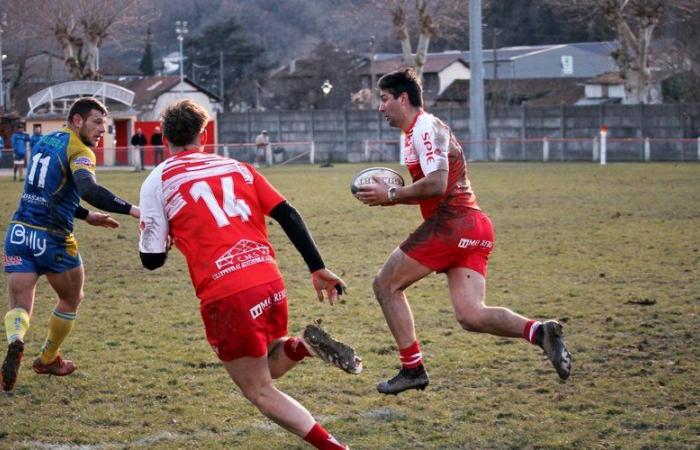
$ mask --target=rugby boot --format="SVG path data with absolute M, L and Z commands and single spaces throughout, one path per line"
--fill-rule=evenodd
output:
M 390 395 L 396 395 L 402 392 L 410 389 L 423 390 L 428 386 L 429 382 L 428 374 L 423 365 L 413 368 L 408 368 L 402 367 L 396 376 L 388 380 L 380 382 L 377 386 L 377 389 L 380 393 Z
M 72 374 L 76 368 L 75 364 L 69 360 L 64 360 L 59 354 L 54 360 L 54 361 L 48 364 L 42 364 L 40 356 L 36 358 L 33 364 L 33 370 L 38 374 L 45 374 L 59 376 L 64 376 Z
M 334 339 L 319 326 L 314 324 L 306 326 L 303 335 L 303 339 L 313 354 L 325 361 L 334 365 L 347 373 L 358 374 L 363 370 L 362 360 L 355 352 L 353 348 Z
M 20 364 L 23 356 L 24 344 L 21 340 L 16 340 L 8 345 L 8 350 L 1 369 L 2 383 L 2 388 L 4 391 L 8 391 L 12 390 L 15 384 L 18 374 L 20 368 Z
M 558 374 L 562 380 L 566 380 L 570 374 L 572 366 L 572 359 L 571 355 L 567 349 L 562 338 L 562 325 L 554 320 L 547 320 L 541 324 L 542 332 L 542 340 L 540 344 L 545 353 L 552 363 Z

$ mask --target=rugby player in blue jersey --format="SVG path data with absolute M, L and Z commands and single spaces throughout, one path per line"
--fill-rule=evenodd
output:
M 8 226 L 4 244 L 4 270 L 8 274 L 9 310 L 5 316 L 8 349 L 0 373 L 3 390 L 10 391 L 15 384 L 24 350 L 24 337 L 28 329 L 34 301 L 35 289 L 40 276 L 45 275 L 58 296 L 58 302 L 49 320 L 47 337 L 32 367 L 36 373 L 66 376 L 75 371 L 75 363 L 60 357 L 59 348 L 72 329 L 79 305 L 83 298 L 84 271 L 76 240 L 72 232 L 74 218 L 85 220 L 89 225 L 116 228 L 120 224 L 109 215 L 86 209 L 79 204 L 81 199 L 95 207 L 110 213 L 128 214 L 137 219 L 140 215 L 139 209 L 96 183 L 95 173 L 96 159 L 93 150 L 105 132 L 108 109 L 96 98 L 81 98 L 72 105 L 68 115 L 66 128 L 43 136 L 32 149 L 27 175 L 18 208 Z
M 14 132 L 11 137 L 11 143 L 13 150 L 14 161 L 13 166 L 13 180 L 17 182 L 17 174 L 19 171 L 19 180 L 23 182 L 23 170 L 26 164 L 26 160 L 27 146 L 30 142 L 30 136 L 25 131 L 25 124 L 19 124 L 17 131 Z

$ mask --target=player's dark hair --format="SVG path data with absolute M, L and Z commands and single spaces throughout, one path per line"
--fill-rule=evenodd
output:
M 83 120 L 86 120 L 92 110 L 96 110 L 107 116 L 108 112 L 108 109 L 103 103 L 96 98 L 92 97 L 84 97 L 75 101 L 71 106 L 68 115 L 68 123 L 70 124 L 74 115 L 79 114 Z
M 403 68 L 387 74 L 381 77 L 378 82 L 378 86 L 380 90 L 384 90 L 390 92 L 394 98 L 398 98 L 404 91 L 408 94 L 409 102 L 414 107 L 423 107 L 422 86 L 422 82 L 413 68 Z
M 163 133 L 168 142 L 176 146 L 185 146 L 193 143 L 197 137 L 203 132 L 209 120 L 209 116 L 206 110 L 189 99 L 184 99 L 168 106 L 162 113 L 162 123 Z

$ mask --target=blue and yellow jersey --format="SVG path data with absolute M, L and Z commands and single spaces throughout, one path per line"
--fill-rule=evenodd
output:
M 27 143 L 29 143 L 30 139 L 29 135 L 26 133 L 21 131 L 17 131 L 11 135 L 11 144 L 14 152 L 16 156 L 23 157 L 26 155 L 27 147 Z
M 74 215 L 80 200 L 79 194 L 73 179 L 73 173 L 82 169 L 95 173 L 96 158 L 94 152 L 82 142 L 79 136 L 67 127 L 62 130 L 47 134 L 33 147 L 23 192 L 18 208 L 13 217 L 13 221 L 44 228 L 50 231 L 67 234 L 72 232 Z

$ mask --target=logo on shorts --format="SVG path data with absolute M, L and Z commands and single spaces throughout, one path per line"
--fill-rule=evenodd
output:
M 269 247 L 263 244 L 245 239 L 242 239 L 235 245 L 228 250 L 214 262 L 220 271 L 211 276 L 214 280 L 218 279 L 227 274 L 259 263 L 266 263 L 272 261 Z
M 480 247 L 487 248 L 493 248 L 493 241 L 475 239 L 471 239 L 461 238 L 458 244 L 458 248 Z
M 22 263 L 22 258 L 19 256 L 11 256 L 3 255 L 3 262 L 5 267 L 21 265 Z
M 10 244 L 25 245 L 33 252 L 34 256 L 41 256 L 46 251 L 47 243 L 46 239 L 39 237 L 38 231 L 26 228 L 20 224 L 14 224 L 10 232 Z
M 266 298 L 251 308 L 250 307 L 250 312 L 251 316 L 254 320 L 261 316 L 265 310 L 269 308 L 272 305 L 278 303 L 282 301 L 286 298 L 286 289 L 284 289 L 275 293 L 270 297 Z

